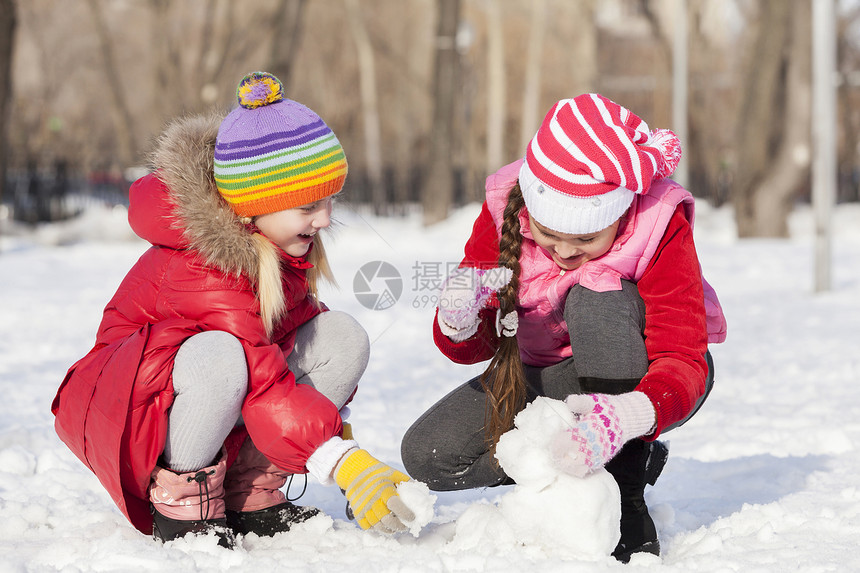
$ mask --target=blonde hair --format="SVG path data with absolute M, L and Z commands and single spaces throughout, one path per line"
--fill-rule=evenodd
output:
M 516 337 L 503 336 L 500 341 L 500 345 L 480 380 L 487 396 L 487 408 L 485 429 L 487 442 L 494 448 L 501 434 L 512 428 L 515 415 L 526 405 L 526 380 Z M 519 183 L 511 189 L 503 215 L 503 221 L 499 243 L 499 255 L 498 264 L 512 270 L 512 277 L 509 283 L 499 291 L 498 296 L 502 317 L 516 309 L 521 267 L 520 262 L 522 239 L 520 228 L 519 213 L 525 205 Z
M 286 316 L 286 305 L 281 277 L 280 256 L 278 252 L 278 247 L 262 234 L 254 232 L 255 245 L 258 257 L 258 271 L 256 293 L 260 306 L 260 313 L 267 335 L 271 337 L 276 324 Z M 317 233 L 314 237 L 313 246 L 307 260 L 314 266 L 307 270 L 306 276 L 309 294 L 319 309 L 322 305 L 318 295 L 318 289 L 321 279 L 335 286 L 336 281 L 327 258 L 321 235 Z

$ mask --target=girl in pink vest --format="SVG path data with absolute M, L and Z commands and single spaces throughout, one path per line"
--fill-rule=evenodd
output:
M 614 477 L 621 492 L 621 539 L 613 555 L 625 563 L 635 551 L 659 554 L 657 535 L 643 498 L 646 483 L 655 484 L 669 451 L 656 437 L 688 420 L 703 402 L 714 380 L 708 345 L 725 339 L 725 321 L 715 293 L 702 277 L 692 235 L 694 201 L 689 192 L 667 178 L 675 169 L 681 154 L 679 139 L 668 130 L 649 131 L 646 123 L 628 110 L 598 94 L 586 94 L 554 104 L 528 146 L 525 158 L 506 166 L 487 179 L 486 200 L 467 243 L 463 262 L 444 284 L 434 326 L 434 339 L 440 350 L 455 362 L 469 364 L 491 360 L 485 373 L 453 391 L 421 417 L 403 437 L 402 460 L 411 475 L 439 491 L 512 484 L 492 455 L 499 436 L 513 426 L 513 417 L 538 395 L 565 401 L 579 422 L 557 443 L 564 470 L 579 477 L 604 466 Z

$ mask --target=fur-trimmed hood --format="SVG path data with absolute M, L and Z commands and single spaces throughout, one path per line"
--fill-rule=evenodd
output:
M 134 231 L 143 238 L 154 244 L 174 248 L 189 248 L 199 252 L 205 263 L 232 275 L 245 275 L 255 282 L 259 271 L 259 240 L 229 207 L 218 193 L 213 176 L 214 147 L 219 127 L 224 116 L 215 113 L 204 116 L 190 116 L 176 120 L 169 125 L 158 139 L 151 160 L 154 173 L 136 182 L 130 192 L 129 221 Z

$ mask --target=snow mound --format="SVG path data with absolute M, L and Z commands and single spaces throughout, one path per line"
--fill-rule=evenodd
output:
M 408 480 L 397 485 L 396 489 L 399 496 L 404 503 L 414 512 L 415 516 L 413 520 L 404 522 L 410 532 L 414 537 L 418 537 L 421 529 L 429 523 L 434 518 L 434 505 L 437 498 L 429 492 L 428 486 L 422 482 L 414 480 Z

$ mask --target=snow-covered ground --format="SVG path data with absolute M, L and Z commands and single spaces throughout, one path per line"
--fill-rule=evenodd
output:
M 90 210 L 83 218 L 23 233 L 2 219 L 0 242 L 0 572 L 95 571 L 500 571 L 860 571 L 860 458 L 854 444 L 860 442 L 860 205 L 841 206 L 836 213 L 832 291 L 813 293 L 813 236 L 809 209 L 800 209 L 793 215 L 791 240 L 736 240 L 730 212 L 699 205 L 696 235 L 703 269 L 720 296 L 729 321 L 728 341 L 711 349 L 716 363 L 716 387 L 702 411 L 684 427 L 666 435 L 672 452 L 663 475 L 647 496 L 663 545 L 663 557 L 635 556 L 630 565 L 576 553 L 577 540 L 593 538 L 593 532 L 577 531 L 575 515 L 559 524 L 543 524 L 547 504 L 539 498 L 510 510 L 514 487 L 437 494 L 435 519 L 419 534 L 388 538 L 362 531 L 344 517 L 344 500 L 337 489 L 310 483 L 302 502 L 322 508 L 327 513 L 272 539 L 247 538 L 234 552 L 216 547 L 213 539 L 180 540 L 163 546 L 136 532 L 119 513 L 98 482 L 54 435 L 49 403 L 68 366 L 90 349 L 104 304 L 146 245 L 130 236 L 121 211 Z M 326 289 L 325 302 L 354 314 L 371 334 L 372 358 L 353 405 L 351 421 L 360 444 L 379 458 L 400 467 L 399 442 L 409 425 L 441 396 L 482 369 L 451 364 L 433 346 L 430 327 L 436 290 L 448 265 L 458 262 L 478 206 L 463 208 L 442 224 L 423 230 L 416 217 L 381 219 L 343 205 L 337 207 L 342 224 L 327 243 L 341 290 Z M 564 535 L 510 536 L 519 520 L 534 527 L 567 527 Z M 393 298 L 380 300 L 375 311 L 354 297 L 354 288 L 372 293 L 391 288 Z M 398 295 L 397 277 L 374 278 L 374 260 L 392 264 L 403 281 Z M 370 283 L 353 282 L 360 270 Z

